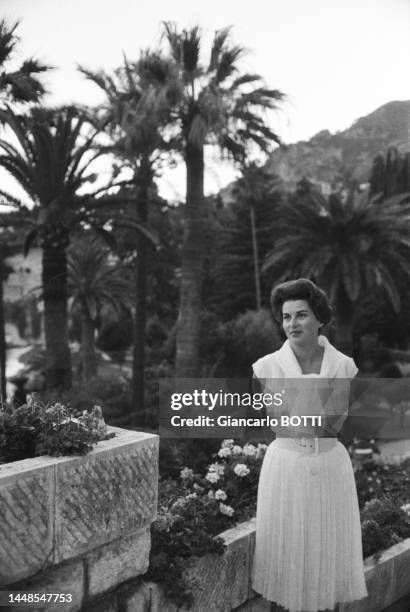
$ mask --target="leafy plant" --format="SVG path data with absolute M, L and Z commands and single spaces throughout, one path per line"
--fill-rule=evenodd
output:
M 382 551 L 410 536 L 410 506 L 406 505 L 400 506 L 389 497 L 385 496 L 380 499 L 376 498 L 366 502 L 361 514 L 362 524 L 363 555 L 365 558 L 375 553 L 376 559 Z
M 87 454 L 99 440 L 111 438 L 114 434 L 108 434 L 100 406 L 94 406 L 90 412 L 86 411 L 77 415 L 70 407 L 57 402 L 49 405 L 37 401 L 34 397 L 30 396 L 27 403 L 16 409 L 9 407 L 2 407 L 0 411 L 0 461 L 9 462 L 45 454 L 55 456 L 77 454 Z

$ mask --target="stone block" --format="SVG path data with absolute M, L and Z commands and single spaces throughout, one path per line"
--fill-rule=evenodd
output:
M 141 583 L 133 587 L 127 587 L 120 592 L 119 596 L 120 608 L 121 612 L 151 612 L 150 599 L 150 586 L 146 583 Z
M 227 545 L 227 550 L 222 556 L 216 555 L 208 555 L 193 561 L 186 571 L 188 579 L 193 584 L 194 602 L 192 609 L 196 612 L 218 612 L 227 611 L 237 607 L 243 603 L 249 598 L 250 550 L 253 528 L 252 522 L 247 522 L 221 534 Z
M 0 587 L 14 582 L 39 572 L 52 559 L 53 551 L 54 519 L 53 506 L 54 502 L 53 469 L 46 460 L 39 458 L 24 460 L 6 464 L 0 465 Z
M 405 595 L 410 591 L 410 578 L 409 574 L 410 560 L 410 538 L 383 552 L 377 563 L 372 556 L 364 561 L 364 568 L 368 597 L 356 602 L 340 605 L 340 612 L 379 612 L 383 611 Z
M 390 551 L 393 555 L 395 586 L 394 592 L 395 600 L 399 600 L 406 596 L 410 596 L 410 537 L 406 540 L 399 543 L 390 549 Z M 410 604 L 409 609 L 410 611 Z
M 100 442 L 91 453 L 83 457 L 61 459 L 56 465 L 56 562 L 77 556 L 151 523 L 155 519 L 157 499 L 158 461 L 158 437 L 150 434 L 119 431 L 116 438 Z
M 71 594 L 71 602 L 60 603 L 54 602 L 39 604 L 34 608 L 30 608 L 30 612 L 46 611 L 49 612 L 72 612 L 80 610 L 84 599 L 84 591 L 85 579 L 84 562 L 80 559 L 45 571 L 29 579 L 9 586 L 9 590 L 17 591 L 18 590 L 39 593 L 50 593 Z
M 91 552 L 87 555 L 87 575 L 88 591 L 87 596 L 90 598 L 110 589 L 132 578 L 134 578 L 146 572 L 149 562 L 150 542 L 150 527 L 145 527 L 131 534 L 109 543 L 98 549 Z
M 115 593 L 110 593 L 97 598 L 89 603 L 83 606 L 81 612 L 118 612 L 117 598 Z
M 179 612 L 181 609 L 167 599 L 164 595 L 162 590 L 160 586 L 154 583 L 148 583 L 150 591 L 150 605 L 149 612 Z M 133 611 L 137 612 L 137 610 Z

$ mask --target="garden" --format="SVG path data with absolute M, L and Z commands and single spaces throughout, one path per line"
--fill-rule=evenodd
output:
M 387 141 L 383 152 L 371 150 L 364 179 L 357 179 L 343 166 L 326 187 L 306 169 L 293 184 L 285 181 L 274 164 L 268 165 L 275 149 L 286 149 L 270 118 L 288 102 L 285 93 L 266 84 L 262 76 L 243 69 L 244 49 L 234 43 L 230 27 L 216 31 L 207 58 L 202 53 L 203 35 L 199 27 L 182 29 L 173 21 L 163 23 L 161 43 L 109 71 L 78 65 L 81 77 L 100 92 L 102 104 L 46 106 L 46 77 L 53 68 L 29 57 L 16 70 L 10 56 L 19 47 L 18 24 L 0 20 L 0 167 L 19 189 L 0 189 L 0 477 L 14 463 L 36 458 L 91 457 L 105 442 L 121 440 L 120 430 L 159 436 L 159 478 L 150 484 L 157 498 L 157 512 L 132 529 L 150 528 L 150 546 L 139 579 L 159 584 L 169 603 L 189 609 L 193 604 L 192 585 L 185 569 L 189 561 L 209 554 L 224 555 L 227 546 L 219 534 L 255 516 L 259 471 L 271 437 L 174 439 L 161 436 L 158 381 L 162 379 L 249 379 L 251 363 L 280 347 L 284 337 L 268 308 L 271 285 L 299 277 L 310 278 L 325 290 L 332 302 L 334 317 L 324 333 L 342 352 L 354 358 L 364 379 L 406 378 L 410 371 L 410 297 L 409 284 L 410 152 Z M 383 552 L 410 537 L 410 458 L 386 461 L 377 447 L 384 442 L 364 433 L 360 440 L 341 439 L 355 461 L 355 447 L 372 448 L 363 460 L 354 463 L 362 529 L 363 557 L 378 560 Z M 235 168 L 236 180 L 215 195 L 204 195 L 208 148 Z M 167 168 L 179 165 L 186 171 L 186 196 L 183 201 L 168 201 L 159 194 L 158 181 Z M 408 425 L 407 404 L 390 401 L 373 407 L 397 420 L 397 439 Z M 95 555 L 81 548 L 81 555 Z

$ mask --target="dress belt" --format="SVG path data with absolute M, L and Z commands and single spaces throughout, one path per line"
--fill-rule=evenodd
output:
M 305 454 L 313 455 L 317 456 L 320 453 L 327 452 L 336 446 L 338 441 L 337 438 L 300 437 L 291 436 L 293 437 L 282 438 L 280 437 L 275 440 L 281 447 Z

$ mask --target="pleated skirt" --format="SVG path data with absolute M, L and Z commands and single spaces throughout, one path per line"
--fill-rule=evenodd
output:
M 261 470 L 258 491 L 256 529 L 256 545 L 252 576 L 253 588 L 265 598 L 278 604 L 290 612 L 314 612 L 333 609 L 338 602 L 353 602 L 367 595 L 363 567 L 360 516 L 353 470 L 348 452 L 339 441 L 332 439 L 320 439 L 315 452 L 301 445 L 301 440 L 289 439 L 276 439 L 268 447 Z

